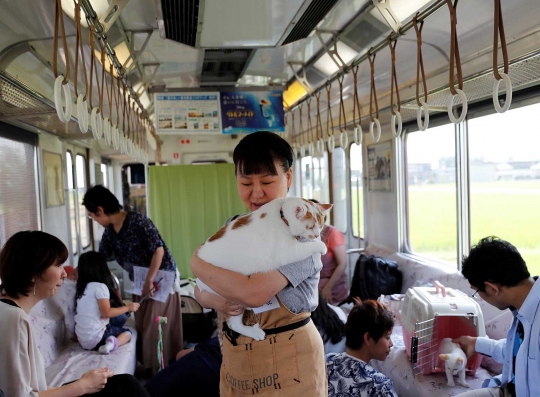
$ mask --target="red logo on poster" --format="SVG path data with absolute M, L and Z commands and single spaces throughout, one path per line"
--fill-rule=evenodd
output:
M 179 157 L 179 153 L 173 153 L 173 157 L 174 159 L 178 159 Z

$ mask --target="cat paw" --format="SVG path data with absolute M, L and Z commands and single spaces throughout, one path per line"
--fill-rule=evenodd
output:
M 470 388 L 470 385 L 467 383 L 465 383 L 459 382 L 459 385 L 465 388 Z
M 254 339 L 258 341 L 260 341 L 264 340 L 266 336 L 265 332 L 261 329 L 259 324 L 255 324 L 255 325 L 251 327 L 243 334 Z
M 327 245 L 322 242 L 317 242 L 318 246 L 317 245 L 318 251 L 322 254 L 320 255 L 325 255 L 327 252 Z
M 450 381 L 446 384 L 450 387 L 455 387 L 455 383 L 454 381 Z

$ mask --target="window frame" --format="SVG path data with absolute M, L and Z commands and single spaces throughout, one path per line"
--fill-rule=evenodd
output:
M 362 240 L 365 240 L 366 236 L 366 225 L 365 221 L 366 217 L 365 204 L 365 194 L 364 171 L 364 144 L 356 145 L 356 142 L 350 142 L 347 153 L 346 152 L 348 163 L 348 176 L 349 174 L 348 183 L 349 187 L 350 215 L 350 225 L 351 235 L 355 238 Z M 364 216 L 359 216 L 358 223 L 359 234 L 355 235 L 353 213 L 354 202 L 353 204 L 352 168 L 351 153 L 353 146 L 358 146 L 361 154 L 361 162 L 362 182 L 360 187 L 362 191 L 362 200 L 358 199 L 357 208 L 359 215 L 360 213 Z

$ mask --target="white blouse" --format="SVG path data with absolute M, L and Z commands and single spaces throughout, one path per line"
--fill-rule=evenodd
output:
M 0 301 L 0 389 L 7 397 L 38 397 L 38 392 L 47 391 L 44 362 L 32 332 L 29 317 L 21 308 Z

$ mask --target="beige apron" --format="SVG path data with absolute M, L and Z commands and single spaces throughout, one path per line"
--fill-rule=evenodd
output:
M 323 343 L 320 335 L 310 318 L 310 313 L 292 314 L 279 300 L 280 308 L 261 313 L 257 316 L 251 311 L 245 311 L 244 324 L 251 325 L 258 321 L 262 329 L 275 331 L 268 332 L 264 341 L 257 341 L 245 336 L 234 333 L 225 330 L 223 334 L 223 361 L 220 374 L 220 397 L 261 395 L 265 397 L 303 396 L 316 397 L 328 396 L 327 378 Z M 281 332 L 283 327 L 292 329 Z

